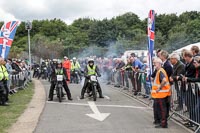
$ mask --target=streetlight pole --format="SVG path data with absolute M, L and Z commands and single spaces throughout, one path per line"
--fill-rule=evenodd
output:
M 27 21 L 25 25 L 26 30 L 28 30 L 28 44 L 29 48 L 28 52 L 29 56 L 29 67 L 30 77 L 30 81 L 32 77 L 31 74 L 31 57 L 30 44 L 30 31 L 32 28 L 32 23 L 29 21 Z

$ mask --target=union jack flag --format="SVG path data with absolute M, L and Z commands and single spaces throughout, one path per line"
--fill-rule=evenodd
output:
M 151 75 L 153 70 L 152 61 L 154 46 L 155 30 L 155 12 L 154 10 L 150 10 L 148 17 L 147 31 L 148 33 L 148 59 L 150 71 L 150 73 Z
M 19 21 L 8 21 L 10 22 L 5 22 L 3 26 L 1 27 L 0 34 L 0 56 L 5 59 L 7 58 L 10 50 L 10 48 L 14 39 L 15 34 L 18 26 L 20 23 Z

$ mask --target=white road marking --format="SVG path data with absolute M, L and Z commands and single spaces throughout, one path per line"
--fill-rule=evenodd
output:
M 105 98 L 109 100 L 110 100 L 110 97 L 109 97 L 105 95 L 104 96 Z
M 144 107 L 136 106 L 122 105 L 97 105 L 95 106 L 104 107 L 110 107 L 121 108 L 125 108 L 140 109 L 152 109 L 149 107 Z M 86 106 L 91 106 L 89 104 L 83 103 L 76 103 L 62 102 L 61 103 L 52 101 L 47 101 L 47 103 L 54 104 L 62 104 L 71 105 Z
M 80 102 L 80 97 L 78 96 L 77 97 L 77 98 Z
M 106 119 L 110 114 L 111 113 L 100 113 L 96 105 L 95 106 L 95 102 L 91 101 L 88 102 L 88 103 L 90 107 L 94 113 L 92 114 L 85 114 L 88 116 L 97 120 L 102 121 Z

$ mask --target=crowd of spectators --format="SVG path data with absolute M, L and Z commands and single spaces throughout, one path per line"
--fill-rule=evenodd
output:
M 6 94 L 2 96 L 6 96 L 5 101 L 6 102 L 2 102 L 3 99 L 1 98 L 1 102 L 0 100 L 1 105 L 8 105 L 9 101 L 9 95 L 11 95 L 15 93 L 20 89 L 24 89 L 26 84 L 29 80 L 30 82 L 30 70 L 28 66 L 26 61 L 25 60 L 17 59 L 8 59 L 4 60 L 4 59 L 0 57 L 0 62 L 1 68 L 3 75 L 3 76 L 0 81 L 1 83 L 1 89 L 3 89 L 2 94 Z M 5 67 L 5 70 L 2 68 Z

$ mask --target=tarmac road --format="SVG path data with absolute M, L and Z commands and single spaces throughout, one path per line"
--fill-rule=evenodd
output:
M 170 120 L 168 123 L 168 129 L 155 129 L 153 123 L 153 113 L 152 109 L 125 95 L 119 92 L 107 85 L 101 84 L 103 92 L 104 97 L 106 98 L 102 99 L 98 98 L 96 102 L 93 102 L 93 100 L 88 98 L 81 100 L 79 98 L 81 90 L 81 84 L 70 84 L 69 87 L 71 91 L 72 95 L 73 101 L 68 101 L 67 98 L 63 99 L 63 102 L 59 103 L 57 97 L 55 96 L 53 102 L 46 101 L 46 103 L 36 128 L 34 132 L 37 133 L 156 133 L 187 133 L 189 132 L 182 127 Z M 41 81 L 48 95 L 50 83 L 46 81 Z

